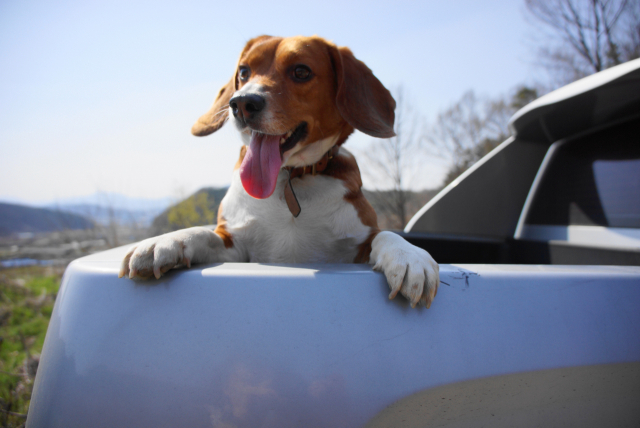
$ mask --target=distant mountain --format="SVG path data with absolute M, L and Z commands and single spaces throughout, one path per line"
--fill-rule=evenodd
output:
M 148 227 L 156 216 L 164 210 L 174 201 L 170 198 L 149 199 L 141 198 L 134 198 L 115 193 L 100 192 L 88 196 L 69 198 L 59 200 L 45 204 L 46 208 L 68 211 L 88 218 L 103 226 L 107 226 L 115 222 L 119 225 L 134 227 Z
M 86 205 L 89 206 L 99 206 L 116 210 L 137 211 L 155 211 L 160 212 L 176 201 L 175 199 L 167 197 L 154 199 L 144 198 L 137 198 L 131 197 L 117 193 L 98 192 L 94 194 L 80 197 L 65 198 L 41 204 L 37 204 L 48 208 L 55 207 L 78 206 Z
M 114 223 L 122 226 L 139 227 L 148 227 L 156 216 L 163 210 L 161 209 L 139 210 L 130 210 L 105 206 L 88 204 L 79 204 L 75 205 L 56 205 L 57 209 L 61 209 L 90 219 L 103 226 L 108 226 Z
M 18 233 L 31 232 L 31 233 L 46 232 L 50 232 L 63 230 L 90 229 L 94 227 L 94 223 L 84 217 L 68 212 L 43 208 L 37 208 L 21 205 L 4 203 L 0 203 L 0 236 L 7 236 Z

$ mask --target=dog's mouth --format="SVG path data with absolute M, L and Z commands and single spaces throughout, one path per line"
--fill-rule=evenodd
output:
M 262 199 L 267 198 L 272 195 L 275 189 L 278 175 L 282 165 L 284 154 L 293 148 L 307 136 L 307 123 L 303 122 L 285 134 L 277 135 L 264 134 L 253 130 L 249 146 L 239 170 L 241 180 L 244 188 L 248 194 L 255 198 Z
M 306 138 L 307 132 L 307 123 L 302 121 L 294 130 L 290 131 L 283 135 L 280 139 L 280 150 L 281 158 L 284 154 L 284 153 L 293 148 L 299 142 Z

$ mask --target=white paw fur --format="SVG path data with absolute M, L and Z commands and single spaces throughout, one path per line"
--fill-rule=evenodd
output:
M 428 309 L 437 293 L 439 282 L 439 266 L 431 256 L 424 250 L 410 244 L 400 236 L 391 232 L 382 231 L 374 238 L 369 263 L 373 265 L 373 269 L 385 273 L 390 290 L 389 299 L 393 299 L 399 291 L 410 303 L 413 308 L 420 302 Z
M 157 278 L 172 268 L 182 265 L 190 267 L 191 263 L 206 263 L 220 258 L 220 253 L 224 252 L 224 245 L 220 237 L 210 229 L 199 227 L 193 227 L 146 239 L 130 249 L 122 262 L 119 277 L 124 276 L 146 278 L 153 276 Z

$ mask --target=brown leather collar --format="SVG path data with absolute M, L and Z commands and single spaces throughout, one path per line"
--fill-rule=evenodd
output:
M 291 179 L 309 174 L 315 175 L 325 170 L 327 167 L 331 159 L 337 154 L 339 150 L 339 146 L 334 146 L 327 151 L 324 155 L 318 162 L 314 164 L 301 167 L 285 167 L 285 169 L 289 171 Z
M 315 176 L 319 173 L 323 172 L 327 167 L 331 159 L 339 152 L 339 146 L 333 146 L 330 150 L 326 152 L 322 158 L 315 164 L 302 167 L 284 167 L 289 173 L 289 178 L 284 189 L 284 196 L 289 210 L 296 219 L 301 212 L 301 208 L 294 191 L 291 182 L 292 178 L 301 177 L 309 173 Z

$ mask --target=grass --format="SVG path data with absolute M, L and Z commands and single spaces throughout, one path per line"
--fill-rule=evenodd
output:
M 54 303 L 60 284 L 62 269 L 36 266 L 0 270 L 0 427 L 23 427 L 25 423 L 39 357 L 41 352 Z

